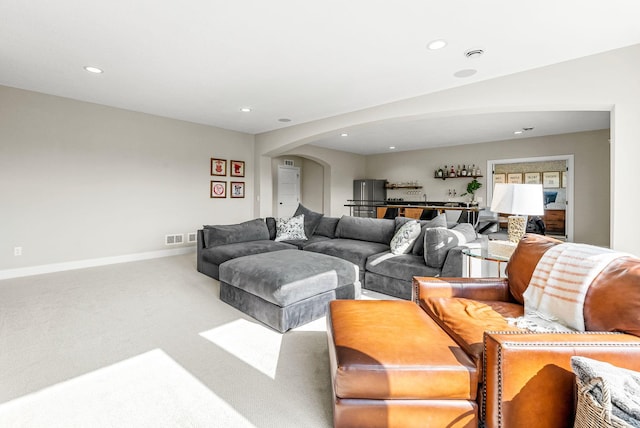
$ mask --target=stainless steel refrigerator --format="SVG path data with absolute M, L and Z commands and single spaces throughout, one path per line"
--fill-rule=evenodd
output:
M 353 185 L 354 190 L 353 195 L 353 202 L 354 206 L 352 212 L 354 216 L 376 218 L 376 205 L 384 205 L 386 202 L 386 180 L 374 179 L 361 179 L 359 180 L 354 180 Z

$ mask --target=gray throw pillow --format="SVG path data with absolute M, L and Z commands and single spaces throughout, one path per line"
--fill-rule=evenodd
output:
M 443 213 L 430 220 L 420 221 L 421 227 L 421 233 L 415 241 L 411 252 L 415 255 L 422 256 L 424 255 L 424 238 L 425 232 L 427 228 L 442 227 L 447 227 L 446 215 Z
M 205 225 L 204 228 L 205 247 L 209 248 L 214 246 L 234 243 L 269 239 L 269 232 L 264 219 L 260 218 L 237 224 L 229 225 Z
M 293 216 L 297 216 L 303 214 L 304 216 L 304 229 L 307 239 L 311 238 L 317 228 L 320 221 L 324 214 L 312 211 L 305 207 L 300 203 Z
M 329 217 L 325 216 L 320 219 L 318 226 L 315 231 L 315 234 L 323 236 L 330 238 L 335 238 L 335 234 L 336 228 L 340 219 L 341 218 L 335 217 Z
M 424 258 L 427 266 L 435 268 L 442 268 L 450 249 L 467 243 L 476 239 L 476 233 L 472 225 L 467 223 L 458 224 L 451 229 L 441 228 L 442 227 L 432 228 L 428 228 L 425 233 L 424 240 Z
M 273 217 L 268 217 L 265 219 L 269 234 L 269 238 L 270 240 L 274 240 L 276 236 L 276 230 L 277 232 L 276 225 L 276 219 Z

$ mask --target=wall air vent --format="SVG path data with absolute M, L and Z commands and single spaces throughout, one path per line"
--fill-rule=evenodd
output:
M 174 234 L 170 235 L 165 235 L 165 245 L 174 245 L 181 244 L 184 242 L 184 238 L 183 234 Z
M 481 56 L 484 54 L 484 50 L 482 49 L 473 49 L 469 50 L 464 53 L 465 57 L 470 58 L 476 58 Z

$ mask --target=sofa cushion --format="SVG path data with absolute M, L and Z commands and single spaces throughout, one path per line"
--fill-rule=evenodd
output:
M 265 220 L 260 218 L 237 224 L 229 225 L 205 225 L 203 233 L 205 247 L 208 248 L 214 246 L 243 242 L 269 239 L 269 232 Z
M 395 221 L 392 219 L 385 219 L 365 218 L 349 216 L 342 216 L 339 221 L 336 230 L 336 238 L 352 239 L 377 243 L 388 245 L 390 242 L 395 232 Z
M 420 221 L 421 227 L 421 232 L 416 240 L 412 249 L 412 253 L 416 255 L 423 256 L 424 254 L 424 235 L 428 228 L 441 227 L 447 228 L 446 215 L 442 213 L 430 220 Z
M 276 242 L 269 240 L 261 240 L 259 241 L 254 241 L 230 244 L 204 249 L 202 253 L 202 257 L 203 261 L 219 265 L 229 260 L 243 256 L 287 249 L 296 249 L 296 246 L 282 242 Z
M 440 269 L 430 267 L 425 265 L 423 257 L 410 254 L 395 255 L 389 251 L 372 255 L 367 258 L 366 271 L 380 275 L 410 282 L 414 276 L 440 276 Z
M 317 242 L 328 240 L 330 239 L 330 238 L 323 236 L 317 235 L 313 235 L 312 237 L 306 240 L 292 240 L 280 241 L 282 242 L 293 245 L 300 249 L 304 249 L 307 245 Z
M 303 250 L 317 252 L 341 258 L 351 262 L 359 267 L 362 275 L 364 274 L 364 270 L 367 258 L 372 255 L 386 251 L 389 251 L 389 246 L 381 243 L 355 240 L 348 239 L 336 238 L 310 244 L 305 246 Z M 388 221 L 393 224 L 393 220 Z
M 287 218 L 276 218 L 276 234 L 275 241 L 296 240 L 306 240 L 307 238 L 304 228 L 304 214 L 299 215 Z
M 462 298 L 440 297 L 431 297 L 421 301 L 420 304 L 456 342 L 478 363 L 482 364 L 483 342 L 484 331 L 523 331 L 509 324 L 505 318 L 522 316 L 524 312 L 523 306 L 518 304 L 499 301 L 485 301 Z
M 305 207 L 300 203 L 294 214 L 296 216 L 303 214 L 304 216 L 304 229 L 306 237 L 309 238 L 313 235 L 318 226 L 320 220 L 325 214 L 315 212 Z
M 335 238 L 335 234 L 336 228 L 340 218 L 336 217 L 329 217 L 325 216 L 321 218 L 315 231 L 315 235 L 324 236 L 330 238 Z
M 390 244 L 391 252 L 397 255 L 405 254 L 409 253 L 414 244 L 414 242 L 419 235 L 421 230 L 420 224 L 414 220 L 410 220 L 400 227 L 396 232 L 391 240 Z
M 440 228 L 430 228 L 426 230 L 424 244 L 425 251 L 424 258 L 427 265 L 431 267 L 441 268 L 446 260 L 447 254 L 450 249 L 467 243 L 476 239 L 476 233 L 472 225 L 467 223 L 463 223 L 455 225 L 452 229 Z

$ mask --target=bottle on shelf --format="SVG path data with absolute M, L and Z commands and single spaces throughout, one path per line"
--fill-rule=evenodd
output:
M 463 177 L 468 175 L 468 172 L 466 168 L 466 165 L 463 164 L 463 166 L 461 174 Z
M 438 175 L 436 175 L 440 178 L 444 176 L 444 172 L 442 168 L 439 168 L 438 171 Z M 445 167 L 446 169 L 446 166 Z
M 476 168 L 474 163 L 472 167 L 472 171 L 471 175 L 474 176 L 478 175 L 477 174 Z
M 451 168 L 449 174 L 450 177 L 456 177 L 456 173 L 453 165 L 452 163 Z
M 479 176 L 481 176 L 482 175 L 480 167 L 478 166 L 476 169 L 476 174 L 474 175 Z
M 458 164 L 456 172 L 456 176 L 461 176 L 461 171 L 460 164 Z

